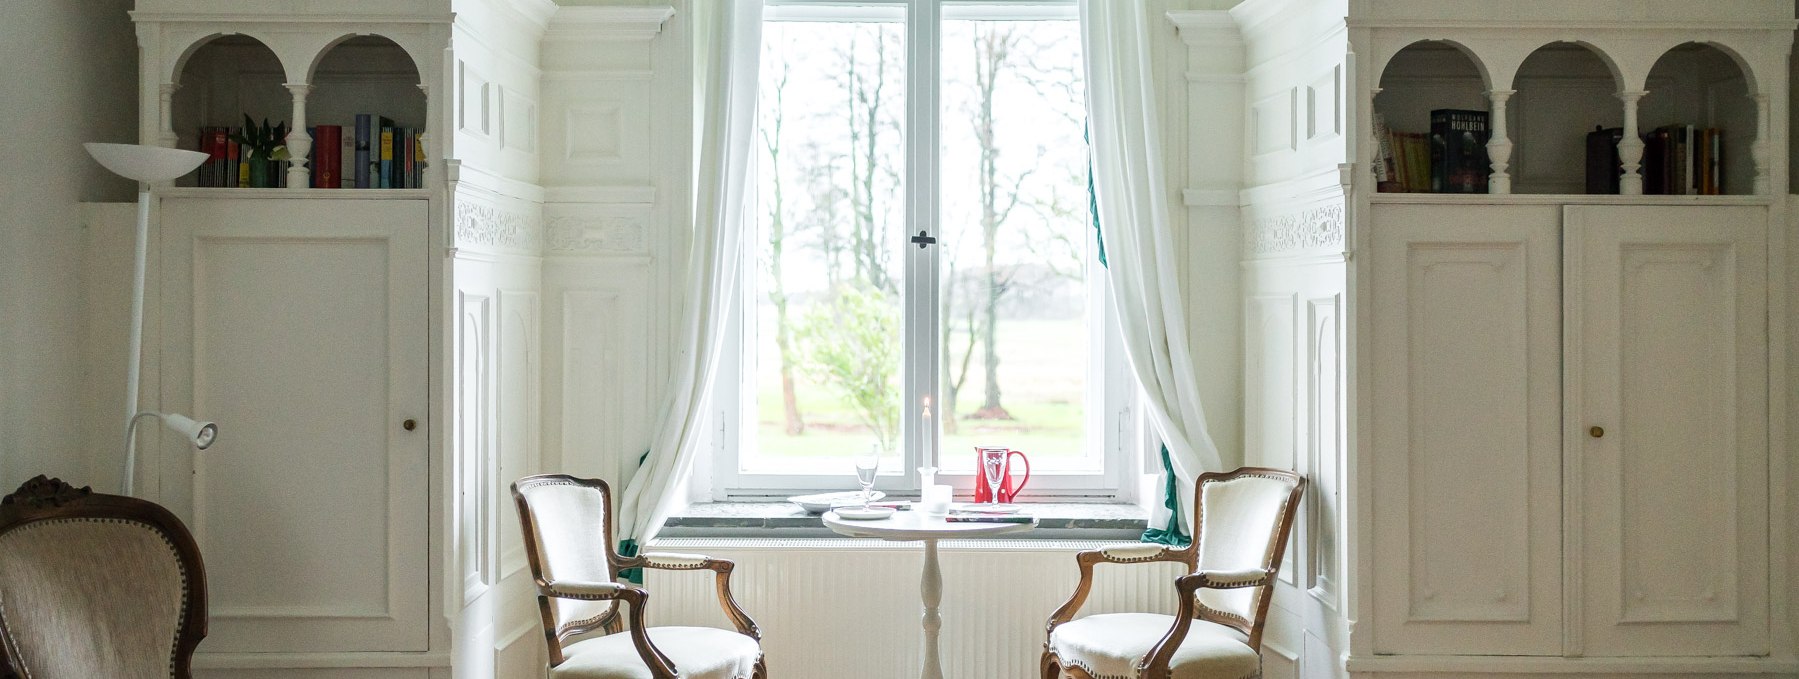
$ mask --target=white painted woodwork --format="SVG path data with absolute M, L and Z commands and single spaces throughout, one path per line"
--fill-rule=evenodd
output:
M 1553 655 L 1561 651 L 1560 418 L 1561 339 L 1557 224 L 1560 211 L 1551 206 L 1380 206 L 1374 214 L 1382 227 L 1373 235 L 1372 388 L 1373 449 L 1368 459 L 1374 479 L 1372 548 L 1380 565 L 1373 573 L 1376 650 L 1385 653 Z
M 170 198 L 162 200 L 162 407 L 221 422 L 220 441 L 205 452 L 179 445 L 161 445 L 160 500 L 188 522 L 207 560 L 211 616 L 206 652 L 294 652 L 423 651 L 428 649 L 428 507 L 426 484 L 429 448 L 426 202 Z
M 1567 380 L 1566 448 L 1571 514 L 1570 566 L 1577 575 L 1581 624 L 1570 636 L 1570 652 L 1592 656 L 1679 655 L 1713 656 L 1760 655 L 1768 653 L 1768 482 L 1766 286 L 1766 209 L 1753 207 L 1672 208 L 1571 206 L 1566 209 Z

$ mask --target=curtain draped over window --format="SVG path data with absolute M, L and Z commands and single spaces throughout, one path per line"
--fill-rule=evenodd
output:
M 1144 3 L 1107 0 L 1080 0 L 1097 225 L 1103 224 L 1101 237 L 1112 298 L 1119 314 L 1126 352 L 1133 375 L 1143 389 L 1153 425 L 1163 444 L 1163 477 L 1157 487 L 1168 496 L 1156 503 L 1144 540 L 1178 544 L 1188 541 L 1195 479 L 1201 472 L 1223 469 L 1219 454 L 1208 433 L 1188 341 L 1167 204 L 1149 53 L 1151 38 Z
M 683 318 L 671 380 L 654 429 L 651 447 L 626 485 L 618 509 L 621 548 L 628 553 L 654 537 L 681 499 L 700 447 L 708 442 L 708 408 L 724 349 L 726 321 L 736 296 L 747 213 L 755 204 L 750 174 L 753 163 L 763 3 L 759 0 L 694 3 L 698 73 L 702 127 L 700 159 L 696 174 L 695 207 Z

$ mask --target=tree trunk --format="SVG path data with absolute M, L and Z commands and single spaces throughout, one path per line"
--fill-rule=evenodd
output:
M 780 170 L 780 141 L 784 120 L 783 100 L 786 77 L 785 71 L 774 90 L 772 132 L 765 131 L 763 137 L 769 155 L 772 186 L 768 265 L 772 281 L 769 298 L 776 308 L 776 340 L 780 364 L 779 368 L 782 384 L 786 435 L 797 436 L 804 434 L 805 425 L 798 407 L 793 376 L 795 360 L 791 337 L 792 331 L 788 316 L 788 300 L 784 290 L 783 258 L 786 227 L 784 216 L 784 196 Z
M 1013 419 L 1002 405 L 998 370 L 1000 362 L 997 344 L 998 326 L 998 308 L 1003 289 L 996 263 L 998 229 L 1002 220 L 999 213 L 997 164 L 999 152 L 995 137 L 993 109 L 997 75 L 1006 60 L 1011 35 L 994 32 L 976 36 L 976 77 L 979 94 L 976 135 L 980 151 L 979 179 L 982 208 L 981 221 L 985 261 L 986 293 L 983 310 L 982 347 L 984 354 L 985 391 L 983 405 L 973 416 L 978 419 Z

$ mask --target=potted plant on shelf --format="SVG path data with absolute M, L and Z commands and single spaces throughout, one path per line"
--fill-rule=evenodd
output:
M 289 159 L 289 155 L 285 145 L 285 122 L 271 126 L 266 117 L 259 127 L 246 113 L 243 128 L 232 137 L 238 142 L 243 153 L 243 159 L 248 166 L 249 188 L 270 188 L 276 162 Z

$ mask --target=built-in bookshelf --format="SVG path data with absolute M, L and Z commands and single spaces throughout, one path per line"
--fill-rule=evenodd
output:
M 327 45 L 299 69 L 283 60 L 267 45 L 248 33 L 216 37 L 195 48 L 182 66 L 170 106 L 176 146 L 206 152 L 215 157 L 204 168 L 176 182 L 178 186 L 201 188 L 358 188 L 409 189 L 422 187 L 427 154 L 423 150 L 427 116 L 427 94 L 419 85 L 422 79 L 411 55 L 391 39 L 378 35 L 345 36 Z M 245 132 L 247 117 L 253 127 L 281 127 L 279 142 L 288 153 L 304 148 L 300 172 L 289 171 L 294 162 L 256 158 L 241 141 L 257 135 Z M 296 113 L 304 118 L 303 136 L 293 136 Z M 302 81 L 291 76 L 297 69 L 307 74 Z
M 1445 39 L 1415 42 L 1397 52 L 1382 73 L 1374 100 L 1370 134 L 1379 145 L 1374 156 L 1384 161 L 1396 154 L 1403 165 L 1406 146 L 1431 137 L 1433 110 L 1486 111 L 1494 146 L 1491 192 L 1526 194 L 1634 193 L 1621 178 L 1627 109 L 1635 107 L 1634 137 L 1642 144 L 1637 172 L 1644 195 L 1745 195 L 1755 193 L 1756 170 L 1752 150 L 1758 131 L 1758 101 L 1749 95 L 1748 79 L 1737 61 L 1714 45 L 1688 42 L 1665 50 L 1652 63 L 1623 63 L 1594 45 L 1573 40 L 1544 43 L 1510 68 L 1501 49 L 1487 62 L 1477 50 Z M 1380 182 L 1382 192 L 1429 192 L 1445 190 L 1440 176 L 1419 186 L 1417 182 Z M 1634 73 L 1643 83 L 1630 86 L 1624 73 Z M 1391 168 L 1377 163 L 1374 170 L 1380 178 Z

